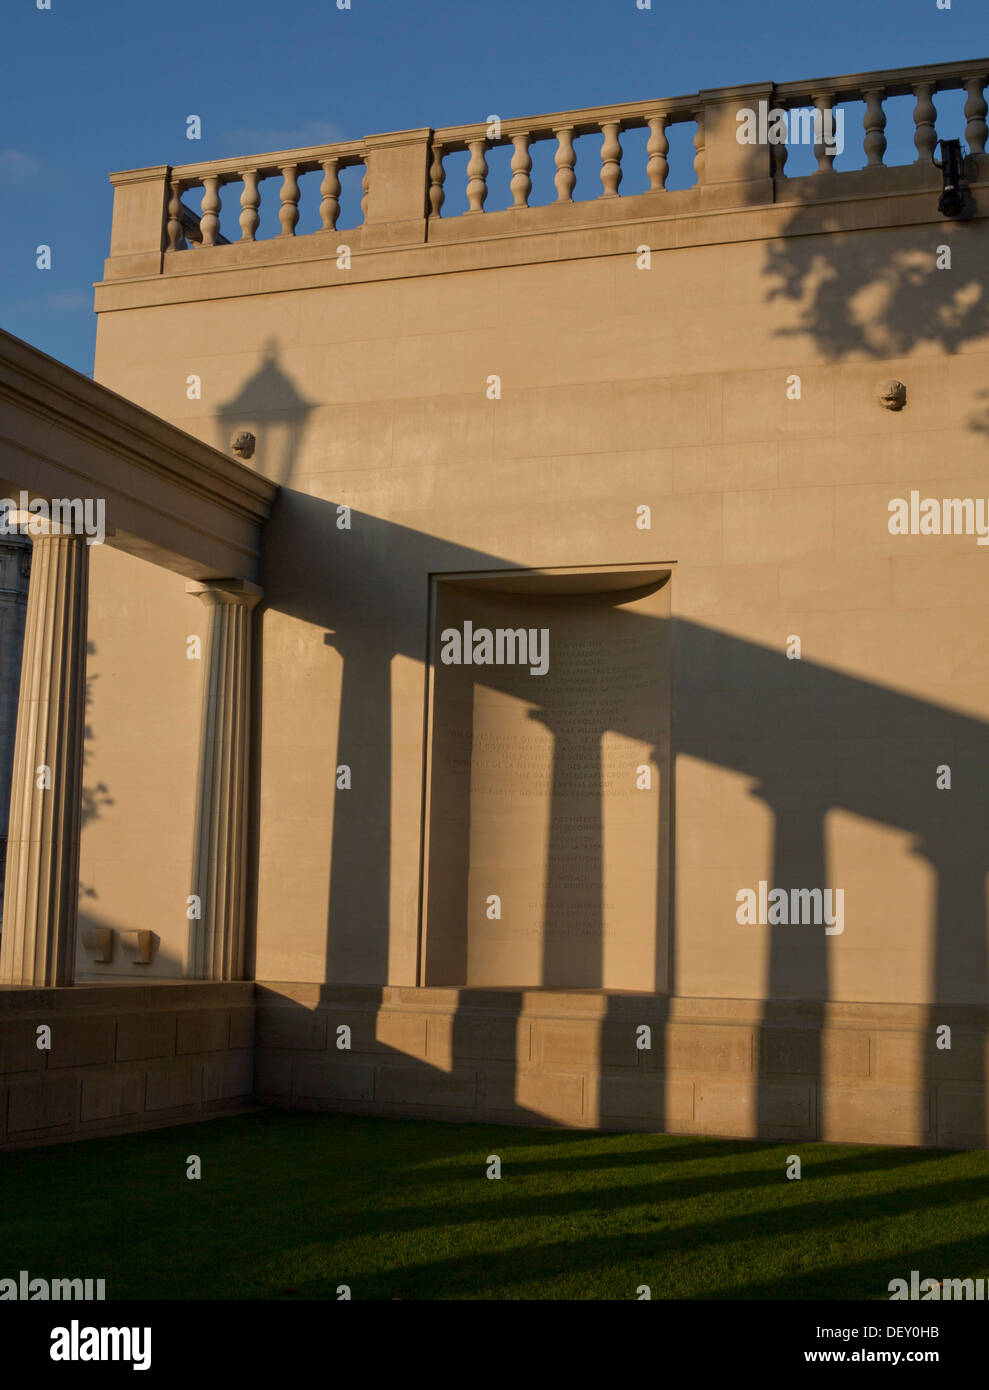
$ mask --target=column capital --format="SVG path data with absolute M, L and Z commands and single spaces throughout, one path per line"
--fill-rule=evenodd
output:
M 186 593 L 201 598 L 207 605 L 224 604 L 240 605 L 250 609 L 257 605 L 263 597 L 263 589 L 251 581 L 239 579 L 223 578 L 198 581 L 186 581 Z
M 82 542 L 88 540 L 85 532 L 80 530 L 72 523 L 67 524 L 63 522 L 53 520 L 50 516 L 26 511 L 17 510 L 6 513 L 5 525 L 13 533 L 16 527 L 16 534 L 34 539 L 57 538 L 75 539 Z

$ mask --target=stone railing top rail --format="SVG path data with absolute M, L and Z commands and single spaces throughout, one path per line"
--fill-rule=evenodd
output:
M 774 84 L 774 95 L 784 100 L 794 100 L 804 96 L 811 97 L 822 92 L 834 92 L 838 100 L 852 100 L 870 90 L 882 88 L 888 96 L 909 95 L 919 83 L 931 83 L 934 91 L 954 88 L 971 79 L 980 78 L 985 82 L 989 68 L 989 58 L 984 58 L 895 69 L 886 69 L 860 74 L 842 75 L 825 78 Z
M 245 170 L 252 170 L 263 176 L 279 173 L 290 163 L 302 170 L 306 168 L 316 169 L 329 157 L 337 157 L 341 161 L 364 162 L 369 142 L 363 138 L 329 144 L 213 160 L 171 167 L 172 176 L 193 187 L 206 176 L 229 174 L 232 178 L 241 179 Z M 125 181 L 129 171 L 118 174 L 110 174 L 111 182 Z
M 502 137 L 490 140 L 490 144 L 509 143 L 516 133 L 550 132 L 571 127 L 576 135 L 598 131 L 603 121 L 618 121 L 623 125 L 646 124 L 651 117 L 666 115 L 670 121 L 691 120 L 703 106 L 736 100 L 743 105 L 748 98 L 768 97 L 781 107 L 805 99 L 811 105 L 815 96 L 830 95 L 837 102 L 863 99 L 866 92 L 879 89 L 888 97 L 912 94 L 920 83 L 929 84 L 934 92 L 963 86 L 967 80 L 980 79 L 985 83 L 989 74 L 989 57 L 960 63 L 949 63 L 806 80 L 780 84 L 770 81 L 701 90 L 692 94 L 556 112 L 537 116 L 504 118 L 501 122 Z M 488 122 L 434 129 L 433 140 L 445 147 L 486 136 Z

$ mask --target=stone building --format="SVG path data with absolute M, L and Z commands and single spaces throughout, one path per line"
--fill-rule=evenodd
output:
M 95 384 L 4 338 L 4 484 L 43 499 L 101 499 L 107 543 L 96 546 L 58 518 L 36 528 L 14 776 L 0 997 L 7 1145 L 158 1123 L 260 1101 L 354 1112 L 805 1139 L 981 1146 L 986 1142 L 989 955 L 986 914 L 989 669 L 984 649 L 989 482 L 986 61 L 761 85 L 486 124 L 396 132 L 329 146 L 116 174 L 110 254 L 99 286 Z M 738 139 L 741 113 L 819 111 L 813 148 Z M 913 118 L 915 160 L 887 164 L 886 110 L 904 99 Z M 823 116 L 848 110 L 847 143 L 862 115 L 862 167 L 840 171 Z M 940 94 L 962 93 L 962 128 L 938 115 Z M 34 1026 L 54 1019 L 52 1054 L 35 1053 Z M 948 139 L 968 151 L 953 189 Z

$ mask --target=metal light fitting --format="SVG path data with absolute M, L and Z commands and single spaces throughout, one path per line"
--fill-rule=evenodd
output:
M 961 188 L 963 161 L 961 141 L 957 140 L 940 140 L 941 160 L 936 159 L 932 151 L 932 163 L 943 172 L 943 190 L 938 202 L 938 210 L 945 217 L 954 219 L 960 217 L 965 207 L 965 195 Z

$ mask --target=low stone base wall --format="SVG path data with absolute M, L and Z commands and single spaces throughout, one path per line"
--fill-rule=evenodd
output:
M 580 991 L 429 989 L 246 983 L 162 982 L 154 984 L 86 985 L 54 990 L 0 988 L 0 1150 L 155 1127 L 244 1110 L 255 1104 L 389 1116 L 761 1138 L 978 1148 L 987 1146 L 988 1017 L 985 1009 L 862 1004 L 763 1003 Z M 951 1050 L 937 1047 L 938 1028 L 950 1027 Z M 50 1049 L 37 1047 L 40 1026 L 51 1028 Z
M 153 984 L 85 985 L 62 989 L 0 988 L 0 1149 L 151 1128 L 248 1108 L 253 1099 L 254 983 L 161 982 Z M 38 1048 L 40 1026 L 50 1028 L 50 1048 Z
M 427 989 L 267 984 L 258 985 L 257 1095 L 260 1101 L 283 1106 L 380 1115 L 729 1136 L 954 1147 L 985 1147 L 987 1140 L 987 1010 L 873 1004 L 813 1004 L 676 998 L 583 991 Z M 937 1048 L 937 1028 L 951 1028 L 951 1050 Z

